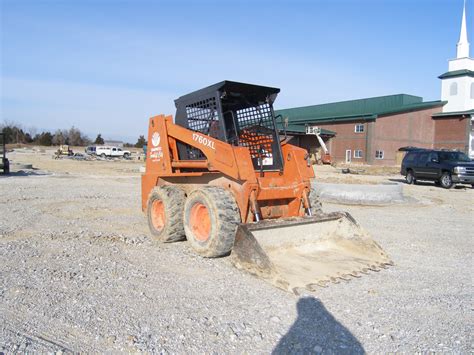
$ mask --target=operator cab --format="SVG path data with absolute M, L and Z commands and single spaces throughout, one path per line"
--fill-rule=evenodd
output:
M 273 103 L 281 89 L 229 81 L 224 81 L 183 96 L 175 100 L 176 110 L 175 124 L 212 137 L 236 146 L 243 146 L 249 149 L 255 170 L 266 171 L 283 170 L 283 162 L 278 132 L 276 127 Z M 178 148 L 181 160 L 195 160 L 206 159 L 200 150 L 180 142 Z

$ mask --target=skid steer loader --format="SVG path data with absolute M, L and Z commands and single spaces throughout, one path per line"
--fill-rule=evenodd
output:
M 142 209 L 146 213 L 152 237 L 161 242 L 172 242 L 186 239 L 195 252 L 205 257 L 217 257 L 229 255 L 234 265 L 268 281 L 289 292 L 302 287 L 310 288 L 358 276 L 371 270 L 377 271 L 391 264 L 389 257 L 375 241 L 345 212 L 323 213 L 318 197 L 310 184 L 315 175 L 306 150 L 292 145 L 277 131 L 273 103 L 280 89 L 228 81 L 224 81 L 178 98 L 175 103 L 177 109 L 175 117 L 161 115 L 150 118 L 149 125 L 146 170 L 142 177 Z

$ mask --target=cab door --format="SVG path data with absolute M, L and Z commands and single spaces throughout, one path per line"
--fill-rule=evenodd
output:
M 440 177 L 440 173 L 441 169 L 440 168 L 439 157 L 437 152 L 431 152 L 428 157 L 428 160 L 426 164 L 426 171 L 425 173 L 426 177 L 432 179 L 436 179 Z
M 428 178 L 429 176 L 428 168 L 427 166 L 429 153 L 427 152 L 423 152 L 419 154 L 416 164 L 413 166 L 413 170 L 416 178 L 419 179 Z

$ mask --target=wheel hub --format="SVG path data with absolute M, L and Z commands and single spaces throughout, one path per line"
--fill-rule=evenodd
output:
M 209 213 L 208 209 L 205 205 L 200 203 L 195 203 L 191 209 L 190 214 L 190 219 L 189 221 L 191 229 L 196 238 L 200 241 L 205 241 L 209 238 L 211 229 L 211 225 Z
M 160 200 L 154 200 L 152 204 L 152 210 L 151 217 L 153 226 L 156 230 L 160 231 L 164 228 L 166 220 L 165 210 L 163 202 Z

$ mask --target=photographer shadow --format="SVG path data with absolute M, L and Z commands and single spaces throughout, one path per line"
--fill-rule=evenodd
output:
M 335 353 L 340 354 L 364 354 L 365 351 L 361 344 L 350 331 L 337 321 L 327 310 L 320 300 L 311 297 L 300 298 L 297 304 L 298 317 L 287 333 L 280 340 L 272 352 L 272 354 L 290 354 L 297 353 L 306 354 L 327 353 L 331 354 Z

